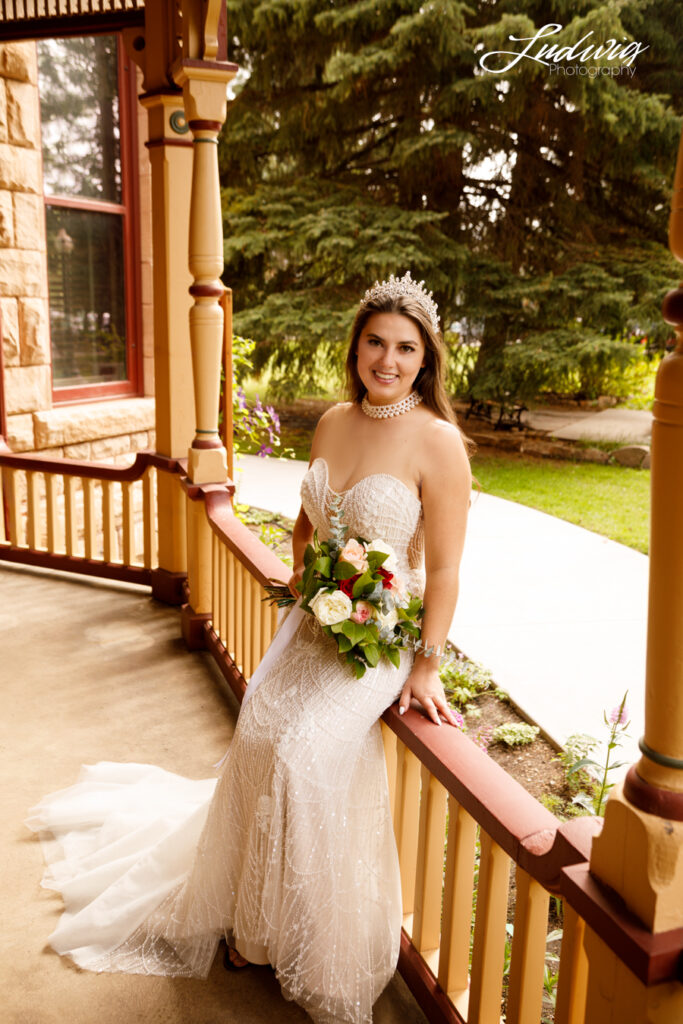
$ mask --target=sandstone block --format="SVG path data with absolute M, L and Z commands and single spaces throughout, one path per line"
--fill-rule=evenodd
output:
M 39 297 L 46 296 L 47 285 L 44 253 L 33 250 L 0 249 L 0 296 Z
M 15 244 L 18 249 L 45 250 L 46 246 L 44 205 L 42 197 L 28 193 L 14 192 L 13 196 L 14 214 L 14 230 Z
M 581 449 L 577 449 L 577 456 L 583 461 L 589 461 L 604 464 L 608 462 L 610 457 L 609 453 L 601 449 L 590 447 L 592 448 Z
M 49 409 L 36 413 L 34 419 L 37 446 L 43 447 L 74 444 L 85 441 L 119 436 L 149 429 L 154 426 L 154 400 L 147 398 L 122 399 Z
M 36 298 L 19 299 L 20 336 L 21 360 L 22 365 L 46 364 L 50 362 L 50 343 L 47 310 L 47 303 L 44 299 Z
M 77 460 L 90 460 L 90 442 L 84 442 L 79 444 L 65 445 L 64 450 L 65 457 Z
M 41 141 L 38 114 L 38 89 L 30 83 L 9 80 L 6 84 L 7 102 L 7 120 L 9 141 L 19 146 L 38 147 Z
M 148 431 L 140 431 L 129 435 L 129 450 L 132 452 L 142 451 L 148 448 Z
M 0 44 L 0 74 L 5 78 L 35 83 L 37 79 L 37 66 L 36 47 L 34 42 L 15 42 Z
M 20 365 L 19 323 L 17 298 L 1 298 L 0 305 L 1 328 L 3 343 L 3 351 L 5 366 Z
M 28 192 L 41 194 L 42 188 L 40 153 L 38 149 L 31 149 L 6 143 L 0 143 L 0 189 Z
M 6 142 L 8 138 L 7 109 L 6 88 L 4 79 L 0 78 L 0 142 Z
M 34 441 L 33 420 L 32 415 L 30 413 L 17 415 L 7 417 L 7 442 L 12 451 L 17 452 L 33 450 L 34 446 Z
M 51 403 L 51 371 L 48 365 L 38 366 L 18 366 L 5 368 L 5 394 L 7 415 L 31 412 L 35 410 L 46 409 Z
M 12 204 L 12 193 L 4 190 L 0 192 L 0 247 L 5 248 L 12 248 L 14 245 L 14 218 Z
M 640 468 L 645 469 L 651 469 L 651 453 L 648 451 L 643 460 Z
M 106 438 L 93 441 L 91 445 L 91 458 L 95 461 L 100 461 L 131 453 L 132 448 L 131 443 L 131 436 L 127 434 L 119 436 Z
M 649 455 L 649 448 L 645 445 L 629 445 L 618 449 L 612 452 L 612 459 L 622 466 L 634 468 L 640 468 L 646 456 Z

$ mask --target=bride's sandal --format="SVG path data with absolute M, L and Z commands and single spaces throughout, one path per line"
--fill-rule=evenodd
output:
M 251 966 L 251 963 L 243 957 L 239 953 L 234 947 L 228 945 L 225 951 L 223 960 L 224 968 L 230 971 L 239 971 Z

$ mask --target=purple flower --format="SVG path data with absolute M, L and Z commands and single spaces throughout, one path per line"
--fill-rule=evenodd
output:
M 264 444 L 258 449 L 257 456 L 264 457 L 273 453 L 273 448 Z
M 453 711 L 452 713 L 455 721 L 456 726 L 461 729 L 464 728 L 465 723 L 464 721 L 464 717 L 458 712 Z
M 243 389 L 240 385 L 237 389 L 238 403 L 240 409 L 245 410 L 247 409 L 246 397 Z
M 628 723 L 629 715 L 628 709 L 625 703 L 623 703 L 613 708 L 609 716 L 609 720 L 610 724 L 615 725 L 624 726 Z

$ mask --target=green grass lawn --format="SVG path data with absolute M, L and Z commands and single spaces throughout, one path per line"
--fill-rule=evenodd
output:
M 618 466 L 503 456 L 475 456 L 472 462 L 473 471 L 484 492 L 526 505 L 576 524 L 645 553 L 649 545 L 649 501 L 650 474 L 648 470 L 630 469 Z

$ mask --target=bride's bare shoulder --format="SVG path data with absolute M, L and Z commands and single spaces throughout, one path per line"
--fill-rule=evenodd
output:
M 438 417 L 434 416 L 426 419 L 421 433 L 420 442 L 423 470 L 423 474 L 430 473 L 437 477 L 447 468 L 458 476 L 471 477 L 468 453 L 460 430 L 456 425 Z
M 320 418 L 317 424 L 313 440 L 311 454 L 312 458 L 320 454 L 319 450 L 326 440 L 338 434 L 354 413 L 354 404 L 350 402 L 336 403 L 326 410 Z

